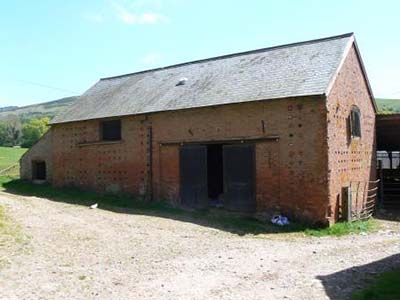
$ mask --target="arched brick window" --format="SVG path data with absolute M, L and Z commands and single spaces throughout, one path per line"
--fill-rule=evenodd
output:
M 350 113 L 349 118 L 349 122 L 351 138 L 360 138 L 361 136 L 361 114 L 360 110 L 357 106 L 353 106 Z

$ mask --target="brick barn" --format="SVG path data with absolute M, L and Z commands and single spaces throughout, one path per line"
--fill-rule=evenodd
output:
M 53 118 L 48 134 L 21 159 L 22 178 L 48 180 L 56 187 L 71 186 L 103 192 L 137 194 L 150 200 L 166 200 L 175 204 L 193 208 L 206 208 L 210 206 L 222 206 L 228 210 L 243 212 L 279 212 L 295 218 L 330 224 L 343 217 L 343 209 L 349 205 L 343 194 L 347 187 L 357 185 L 357 198 L 352 199 L 351 210 L 363 206 L 366 200 L 369 181 L 374 179 L 375 135 L 375 104 L 358 48 L 353 33 L 337 36 L 228 55 L 102 79 L 81 96 L 67 111 Z

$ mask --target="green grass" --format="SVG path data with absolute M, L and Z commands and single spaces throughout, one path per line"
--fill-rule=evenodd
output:
M 0 269 L 9 263 L 9 256 L 17 253 L 23 250 L 25 245 L 28 240 L 26 236 L 23 233 L 20 226 L 12 219 L 6 214 L 6 209 L 0 205 Z
M 4 207 L 0 205 L 0 247 L 3 247 L 5 244 L 5 240 L 9 237 L 11 237 L 16 240 L 20 240 L 21 236 L 20 235 L 20 227 L 13 222 L 6 214 L 5 208 Z
M 17 176 L 4 175 L 0 175 L 0 191 L 4 191 L 5 189 L 5 185 L 10 182 L 14 180 L 18 180 L 19 177 Z
M 17 194 L 24 195 L 35 196 L 72 204 L 88 206 L 98 202 L 98 208 L 125 213 L 142 214 L 169 218 L 194 223 L 205 226 L 212 227 L 232 232 L 240 235 L 247 234 L 290 233 L 298 233 L 299 235 L 318 236 L 339 236 L 352 233 L 357 233 L 371 230 L 375 227 L 373 221 L 357 222 L 349 224 L 345 223 L 340 223 L 328 228 L 319 228 L 303 223 L 293 223 L 287 226 L 279 226 L 271 224 L 268 220 L 262 221 L 253 217 L 240 215 L 219 210 L 208 210 L 188 211 L 181 208 L 172 206 L 165 202 L 150 202 L 127 195 L 100 195 L 93 192 L 80 190 L 73 188 L 64 188 L 60 189 L 47 185 L 36 185 L 26 181 L 23 181 L 11 176 L 0 176 L 0 189 Z
M 400 300 L 400 270 L 392 271 L 386 272 L 378 276 L 370 286 L 363 290 L 354 294 L 352 298 L 354 300 Z
M 100 195 L 93 192 L 80 190 L 73 188 L 64 188 L 60 189 L 54 188 L 49 185 L 37 185 L 11 177 L 0 176 L 0 188 L 9 192 L 14 192 L 23 195 L 35 196 L 78 205 L 89 206 L 98 202 L 98 208 L 103 209 L 126 213 L 133 213 L 163 217 L 196 223 L 201 225 L 224 229 L 239 234 L 252 234 L 302 231 L 302 227 L 295 225 L 280 227 L 267 223 L 263 222 L 251 217 L 245 217 L 221 211 L 208 211 L 204 210 L 192 211 L 188 211 L 178 207 L 174 207 L 164 202 L 150 202 L 127 195 Z
M 27 150 L 26 148 L 1 147 L 0 148 L 0 171 L 5 169 L 13 165 L 17 164 L 20 158 Z M 7 175 L 11 175 L 14 176 L 19 175 L 19 168 L 18 166 L 14 168 L 7 172 Z
M 324 236 L 342 236 L 350 234 L 357 234 L 370 232 L 375 230 L 378 228 L 378 224 L 372 219 L 364 221 L 357 221 L 349 223 L 347 222 L 339 222 L 328 228 L 312 229 L 306 229 L 305 232 L 307 235 L 319 237 Z
M 400 99 L 375 99 L 378 107 L 378 113 L 383 114 L 387 114 L 400 113 Z

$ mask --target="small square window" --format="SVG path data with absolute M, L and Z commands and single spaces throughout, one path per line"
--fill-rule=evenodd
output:
M 121 120 L 113 120 L 109 121 L 105 121 L 101 122 L 101 137 L 103 141 L 116 141 L 121 140 Z

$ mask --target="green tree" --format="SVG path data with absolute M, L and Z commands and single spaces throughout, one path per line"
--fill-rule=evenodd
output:
M 13 146 L 20 145 L 21 139 L 21 123 L 19 119 L 16 115 L 10 115 L 6 117 L 6 118 L 0 125 L 0 145 L 3 146 Z
M 41 137 L 48 129 L 49 118 L 45 117 L 44 118 L 34 119 L 32 119 L 23 126 L 22 129 L 23 141 L 21 146 L 24 147 L 30 147 L 40 139 Z
M 2 123 L 0 123 L 0 146 L 5 146 L 6 144 L 7 136 L 6 131 L 7 133 L 6 128 L 6 124 Z

